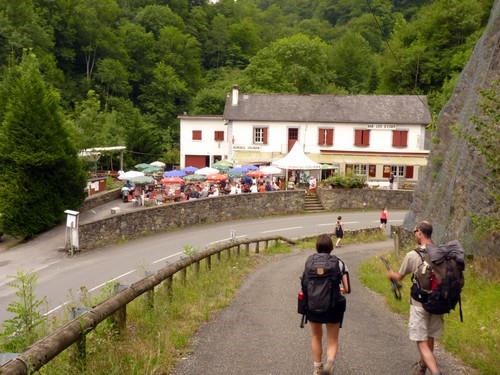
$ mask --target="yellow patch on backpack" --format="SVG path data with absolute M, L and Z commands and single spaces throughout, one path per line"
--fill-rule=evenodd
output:
M 323 276 L 325 272 L 324 269 L 325 268 L 319 267 L 317 269 L 317 274 L 321 276 L 322 274 Z

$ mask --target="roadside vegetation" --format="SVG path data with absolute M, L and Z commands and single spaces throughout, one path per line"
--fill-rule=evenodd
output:
M 148 307 L 148 301 L 144 295 L 127 305 L 127 327 L 121 337 L 109 319 L 100 324 L 86 336 L 86 366 L 81 373 L 96 374 L 166 374 L 174 368 L 175 364 L 182 355 L 189 352 L 189 344 L 192 336 L 204 322 L 210 321 L 216 312 L 229 305 L 247 274 L 265 261 L 269 261 L 276 255 L 289 253 L 294 249 L 286 244 L 278 243 L 261 250 L 259 255 L 234 257 L 222 254 L 220 265 L 212 263 L 212 269 L 207 272 L 204 261 L 201 262 L 198 277 L 193 277 L 193 267 L 188 267 L 186 279 L 181 279 L 180 272 L 174 276 L 171 293 L 161 286 L 156 288 L 154 294 L 154 308 Z M 23 317 L 24 321 L 31 322 L 30 315 L 39 320 L 41 303 L 46 299 L 38 300 L 32 291 L 36 283 L 36 277 L 31 274 L 22 273 L 11 278 L 15 281 L 27 281 L 17 287 L 19 299 L 11 305 L 17 308 L 14 312 Z M 48 320 L 43 324 L 37 324 L 36 330 L 30 330 L 28 335 L 15 337 L 15 341 L 11 341 L 12 329 L 4 330 L 0 335 L 0 351 L 15 350 L 19 352 L 46 334 L 50 327 L 60 326 L 62 322 Z M 74 366 L 70 361 L 71 350 L 66 350 L 40 369 L 39 374 L 56 375 L 63 373 L 74 373 Z M 72 306 L 93 306 L 111 296 L 113 287 L 110 283 L 97 297 L 91 297 L 83 286 L 78 298 L 74 297 Z M 351 235 L 351 242 L 375 242 L 386 237 L 372 234 Z M 315 237 L 310 240 L 301 242 L 295 246 L 301 250 L 314 249 Z M 23 310 L 22 306 L 26 301 L 38 308 L 30 310 Z M 186 254 L 197 251 L 190 245 L 185 245 Z M 27 294 L 22 291 L 21 285 L 25 285 L 31 292 Z M 22 324 L 18 323 L 14 329 L 22 333 Z M 18 344 L 22 338 L 22 344 L 14 348 L 12 344 Z M 18 318 L 13 318 L 13 322 L 19 322 Z
M 498 271 L 494 277 L 486 278 L 481 265 L 485 259 L 466 262 L 465 287 L 462 296 L 462 306 L 464 322 L 460 322 L 458 307 L 448 315 L 445 316 L 445 329 L 444 336 L 440 341 L 447 350 L 457 355 L 465 363 L 479 370 L 480 374 L 497 374 L 500 357 L 497 345 L 500 340 L 500 318 L 498 304 L 500 297 L 500 279 Z M 409 314 L 409 305 L 411 278 L 407 276 L 403 281 L 402 299 L 398 301 L 394 297 L 391 291 L 389 282 L 386 277 L 386 268 L 377 256 L 365 262 L 359 267 L 360 278 L 365 286 L 384 296 L 389 307 L 394 311 L 402 314 L 407 318 Z M 397 271 L 404 257 L 404 252 L 398 257 L 393 253 L 384 255 L 389 261 L 393 270 Z M 488 261 L 496 263 L 496 271 L 500 265 L 497 258 Z

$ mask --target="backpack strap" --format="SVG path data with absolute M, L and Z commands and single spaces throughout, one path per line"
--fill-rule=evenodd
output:
M 463 316 L 462 309 L 461 298 L 461 294 L 460 292 L 458 299 L 459 306 L 460 320 L 462 324 L 463 322 Z
M 342 278 L 344 274 L 347 276 L 347 294 L 349 294 L 351 293 L 351 289 L 349 273 L 348 271 L 346 272 L 345 268 L 345 264 L 341 259 L 337 257 L 338 261 L 339 261 L 342 263 L 341 274 L 341 281 L 342 283 Z

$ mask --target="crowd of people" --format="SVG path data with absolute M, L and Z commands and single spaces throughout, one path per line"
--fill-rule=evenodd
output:
M 137 184 L 133 186 L 127 181 L 122 190 L 122 198 L 129 201 L 147 199 L 156 203 L 160 204 L 166 201 L 177 201 L 197 199 L 225 195 L 232 195 L 246 193 L 253 193 L 274 191 L 281 190 L 283 183 L 280 178 L 274 179 L 255 178 L 245 177 L 247 178 L 236 179 L 232 181 L 221 181 L 217 182 L 205 181 L 187 182 L 179 184 L 157 184 L 147 185 Z

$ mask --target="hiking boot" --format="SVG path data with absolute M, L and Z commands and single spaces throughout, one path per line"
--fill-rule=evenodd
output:
M 333 375 L 334 373 L 334 363 L 329 361 L 325 366 L 323 370 L 322 375 Z
M 315 367 L 314 366 L 313 375 L 322 375 L 323 373 L 323 366 L 319 367 Z
M 423 366 L 420 361 L 419 361 L 415 363 L 412 368 L 412 375 L 425 375 L 426 373 L 427 368 L 424 364 Z

